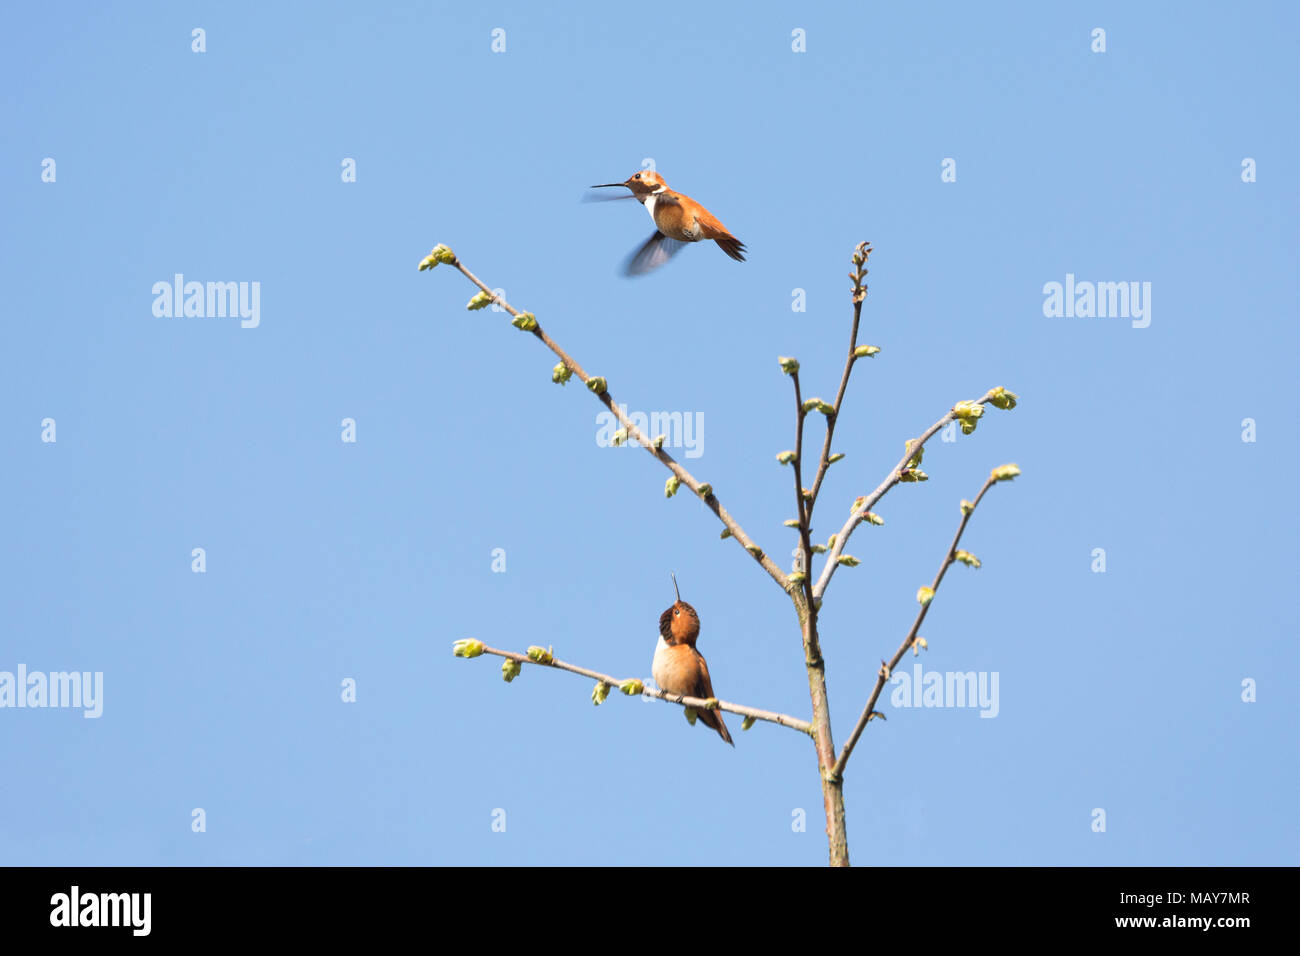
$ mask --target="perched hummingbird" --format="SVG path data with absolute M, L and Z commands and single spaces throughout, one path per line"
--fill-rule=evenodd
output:
M 687 243 L 713 239 L 728 256 L 738 261 L 744 261 L 745 246 L 727 230 L 723 224 L 699 203 L 687 196 L 670 190 L 661 176 L 653 170 L 642 170 L 621 183 L 597 184 L 590 188 L 626 187 L 631 190 L 631 196 L 618 198 L 635 198 L 645 206 L 656 226 L 656 231 L 631 257 L 624 268 L 627 275 L 639 275 L 651 271 L 664 263 Z
M 659 688 L 671 694 L 706 699 L 714 698 L 708 667 L 704 658 L 694 647 L 700 631 L 699 617 L 693 607 L 681 600 L 674 574 L 673 581 L 678 601 L 661 615 L 659 624 L 660 634 L 652 664 L 652 675 Z M 701 710 L 696 714 L 706 725 L 717 731 L 724 741 L 735 746 L 719 711 Z

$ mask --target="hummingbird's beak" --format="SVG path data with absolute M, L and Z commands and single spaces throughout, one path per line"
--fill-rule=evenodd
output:
M 626 183 L 612 183 L 610 184 L 596 184 L 588 188 L 604 188 L 626 186 Z
M 677 583 L 675 577 L 675 573 L 670 572 L 674 585 L 677 601 L 680 602 L 680 594 Z

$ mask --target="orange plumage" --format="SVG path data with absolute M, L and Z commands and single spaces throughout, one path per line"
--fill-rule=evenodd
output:
M 681 600 L 678 592 L 678 600 L 660 616 L 660 635 L 652 665 L 652 673 L 657 685 L 670 694 L 705 699 L 715 698 L 706 661 L 695 647 L 700 628 L 698 615 L 692 606 Z M 695 712 L 702 722 L 719 733 L 723 740 L 734 745 L 720 712 L 706 709 Z
M 633 255 L 625 266 L 627 275 L 640 275 L 657 268 L 688 243 L 712 240 L 733 260 L 744 261 L 745 246 L 708 210 L 690 197 L 669 189 L 661 176 L 653 170 L 637 172 L 624 183 L 601 184 L 591 188 L 602 188 L 623 186 L 631 190 L 632 196 L 645 206 L 656 226 L 656 231 Z

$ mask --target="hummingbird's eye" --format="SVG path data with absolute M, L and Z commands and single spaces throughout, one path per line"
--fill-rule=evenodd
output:
M 642 177 L 640 173 L 637 174 L 635 174 L 633 178 L 638 180 Z

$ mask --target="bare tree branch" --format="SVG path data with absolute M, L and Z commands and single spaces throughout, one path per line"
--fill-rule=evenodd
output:
M 786 574 L 746 533 L 721 504 L 711 486 L 698 480 L 660 447 L 656 441 L 643 433 L 628 417 L 613 399 L 604 380 L 592 377 L 547 334 L 531 313 L 522 313 L 499 296 L 461 263 L 447 247 L 441 246 L 424 261 L 448 261 L 488 297 L 517 319 L 527 318 L 530 322 L 521 328 L 530 331 L 558 357 L 565 368 L 582 381 L 615 416 L 630 439 L 636 441 L 665 466 L 684 485 L 699 496 L 741 546 L 749 553 L 784 591 L 789 591 L 790 584 Z M 438 249 L 444 249 L 450 258 L 437 258 Z
M 917 439 L 910 443 L 902 458 L 882 483 L 853 511 L 848 520 L 835 537 L 834 543 L 827 555 L 825 564 L 812 593 L 814 601 L 821 600 L 851 534 L 872 508 L 892 487 L 901 481 L 909 463 L 931 438 L 948 423 L 959 417 L 956 406 L 931 426 Z M 983 397 L 968 404 L 982 407 L 1002 389 L 990 389 Z
M 853 292 L 854 316 L 849 353 L 835 405 L 830 407 L 820 399 L 803 400 L 798 374 L 800 365 L 794 358 L 780 358 L 782 369 L 792 376 L 796 402 L 795 485 L 802 566 L 791 578 L 802 586 L 791 590 L 800 623 L 801 640 L 813 709 L 813 732 L 822 784 L 830 862 L 834 866 L 849 866 L 849 861 L 842 781 L 830 774 L 835 758 L 828 692 L 818 630 L 818 603 L 814 601 L 811 586 L 811 516 L 820 484 L 830 463 L 830 448 L 839 404 L 843 401 L 852 364 L 858 356 L 856 342 L 861 306 L 866 290 L 862 280 L 866 273 L 865 265 L 869 251 L 869 243 L 859 243 L 852 258 L 855 267 Z M 815 407 L 826 416 L 826 433 L 813 490 L 802 488 L 803 427 L 808 412 Z
M 457 650 L 458 655 L 468 657 L 490 654 L 509 659 L 521 665 L 529 664 L 563 670 L 593 679 L 609 688 L 630 688 L 630 694 L 645 695 L 696 710 L 717 709 L 745 717 L 774 723 L 810 735 L 814 732 L 810 723 L 788 715 L 714 699 L 710 700 L 672 694 L 660 689 L 648 686 L 640 679 L 621 679 L 559 660 L 547 651 L 537 648 L 534 657 L 528 654 L 497 649 L 475 641 L 457 643 L 469 646 L 467 654 Z
M 793 467 L 797 512 L 797 531 L 799 536 L 802 561 L 797 571 L 796 581 L 802 589 L 807 603 L 811 605 L 810 574 L 812 552 L 811 548 L 809 515 L 812 502 L 805 495 L 802 479 L 803 433 L 807 412 L 803 406 L 798 370 L 797 366 L 791 373 L 796 405 L 796 439 L 794 452 Z
M 832 438 L 837 420 L 843 404 L 851 372 L 858 357 L 856 353 L 862 306 L 867 294 L 867 287 L 863 280 L 867 272 L 866 265 L 872 249 L 869 242 L 860 242 L 855 249 L 854 262 L 857 268 L 849 275 L 854 281 L 852 300 L 854 309 L 848 354 L 835 400 L 833 412 L 826 416 L 826 433 L 815 479 L 809 491 L 808 521 L 810 525 L 813 510 L 830 462 Z
M 874 708 L 885 684 L 907 650 L 913 646 L 929 608 L 949 566 L 956 560 L 957 547 L 971 517 L 989 488 L 999 480 L 995 471 L 986 481 L 970 506 L 962 508 L 962 518 L 930 588 L 930 599 L 923 602 L 912 625 L 902 643 L 887 665 L 882 664 L 873 690 L 832 771 L 832 775 L 837 779 L 841 778 L 846 764 L 858 740 L 875 712 Z

